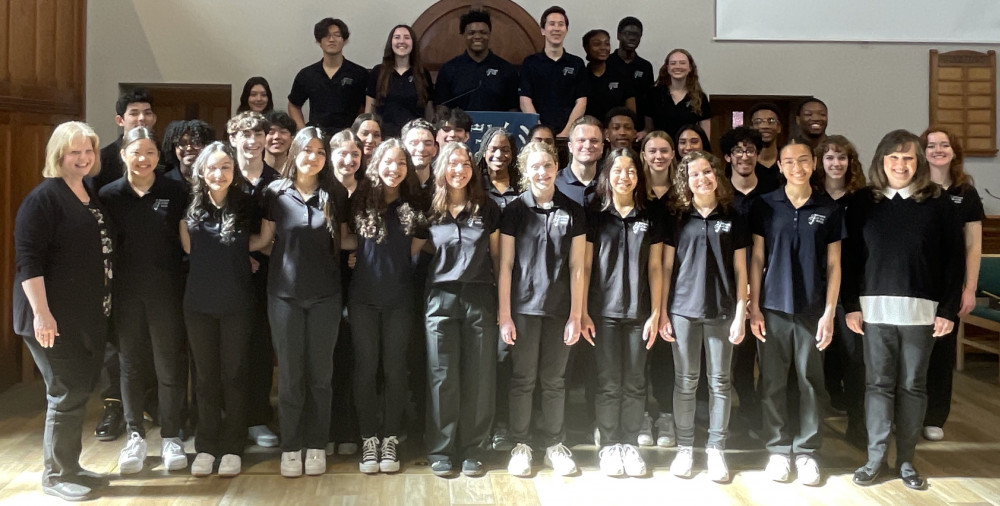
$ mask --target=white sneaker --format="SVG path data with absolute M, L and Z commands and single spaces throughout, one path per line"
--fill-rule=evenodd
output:
M 306 475 L 315 476 L 324 474 L 327 469 L 326 457 L 325 450 L 319 449 L 307 449 L 305 459 L 304 466 Z
M 220 477 L 234 477 L 240 474 L 242 465 L 241 458 L 240 456 L 233 454 L 226 454 L 221 457 L 218 473 Z
M 545 464 L 553 469 L 555 473 L 564 476 L 575 473 L 577 470 L 576 464 L 572 458 L 572 453 L 563 443 L 558 443 L 547 448 L 544 460 Z
M 639 446 L 653 446 L 654 442 L 652 434 L 652 419 L 648 412 L 643 415 L 643 420 L 638 433 L 638 442 Z
M 527 445 L 523 443 L 518 443 L 511 451 L 511 457 L 508 464 L 508 471 L 510 475 L 521 477 L 526 477 L 531 475 L 532 459 L 532 449 Z
M 724 454 L 724 450 L 716 448 L 706 448 L 707 460 L 707 473 L 710 480 L 720 483 L 728 482 L 730 478 L 729 471 Z
M 645 476 L 647 472 L 646 464 L 639 451 L 635 446 L 629 444 L 621 445 L 623 449 L 622 452 L 622 458 L 625 474 L 631 477 L 638 477 Z
M 798 483 L 808 486 L 818 486 L 821 480 L 821 476 L 817 463 L 813 457 L 808 455 L 800 455 L 796 457 L 795 462 Z
M 147 446 L 146 442 L 138 432 L 132 432 L 120 453 L 119 460 L 119 470 L 120 474 L 134 474 L 142 471 L 147 454 Z
M 379 453 L 378 455 L 379 444 L 378 437 L 374 436 L 369 438 L 364 439 L 362 445 L 362 453 L 359 465 L 360 472 L 367 474 L 379 473 Z
M 397 448 L 398 440 L 396 436 L 387 436 L 382 441 L 380 452 L 379 468 L 381 472 L 389 473 L 392 472 L 398 472 L 400 469 L 400 463 L 397 454 Z
M 944 436 L 943 428 L 934 426 L 925 426 L 923 429 L 923 436 L 926 440 L 933 441 L 938 441 L 943 440 Z
M 624 467 L 622 459 L 622 445 L 616 444 L 603 447 L 598 453 L 600 470 L 607 476 L 618 477 L 624 474 Z
M 252 441 L 258 446 L 271 448 L 279 445 L 279 437 L 265 425 L 257 425 L 248 428 L 248 439 Z
M 657 446 L 666 448 L 673 447 L 676 445 L 674 422 L 672 414 L 664 413 L 659 416 L 655 423 L 655 426 L 657 430 Z
M 787 455 L 775 454 L 771 454 L 767 465 L 764 471 L 767 478 L 776 482 L 788 482 L 790 475 L 790 460 Z
M 197 454 L 191 466 L 191 475 L 198 477 L 202 477 L 209 476 L 212 472 L 215 460 L 214 456 L 210 454 L 202 452 Z
M 337 447 L 337 454 L 347 456 L 356 454 L 358 450 L 358 445 L 354 442 L 345 442 L 343 443 L 339 443 Z
M 295 450 L 297 451 L 282 452 L 280 467 L 280 472 L 283 477 L 287 477 L 289 478 L 302 476 L 303 470 L 303 466 L 302 462 L 301 451 Z
M 689 446 L 680 446 L 670 466 L 670 471 L 673 475 L 684 478 L 688 478 L 691 476 L 693 463 L 693 447 Z
M 182 441 L 177 437 L 171 438 L 164 438 L 161 443 L 161 457 L 164 467 L 169 471 L 181 470 L 187 467 L 188 461 L 182 445 Z

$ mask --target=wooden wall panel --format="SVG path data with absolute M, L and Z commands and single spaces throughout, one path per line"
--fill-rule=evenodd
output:
M 8 37 L 4 36 L 0 36 L 0 84 L 8 82 L 10 78 L 9 67 L 9 61 L 8 52 L 9 48 Z M 10 22 L 9 13 L 9 3 L 5 1 L 0 2 L 0 32 L 5 33 L 9 33 L 9 26 Z

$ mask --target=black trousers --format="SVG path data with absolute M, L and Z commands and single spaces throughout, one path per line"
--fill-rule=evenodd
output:
M 301 301 L 268 295 L 268 312 L 274 348 L 278 361 L 279 387 L 279 423 L 281 431 L 281 447 L 284 452 L 306 449 L 324 449 L 327 443 L 331 415 L 330 411 L 332 394 L 331 385 L 333 358 L 342 311 L 342 306 L 339 295 L 310 301 Z
M 270 398 L 273 385 L 273 375 L 275 355 L 272 343 L 271 328 L 268 318 L 268 301 L 266 285 L 267 275 L 267 257 L 263 257 L 260 268 L 253 276 L 255 295 L 254 307 L 248 339 L 248 370 L 253 372 L 249 376 L 246 386 L 247 396 L 247 414 L 246 421 L 248 426 L 266 425 L 274 419 L 274 412 Z
M 411 328 L 414 319 L 411 308 L 377 308 L 353 303 L 349 308 L 353 334 L 352 339 L 354 347 L 354 398 L 361 438 L 377 436 L 398 436 L 402 428 L 402 419 L 408 395 L 407 379 L 409 375 L 407 366 L 408 348 L 412 333 Z M 378 374 L 381 370 L 383 377 L 383 406 L 378 405 L 380 399 L 377 394 Z M 380 412 L 384 413 L 380 431 L 379 426 Z
M 151 374 L 155 371 L 155 382 L 157 389 L 159 419 L 162 438 L 177 437 L 183 424 L 183 411 L 187 395 L 186 338 L 180 296 L 144 295 L 120 296 L 116 299 L 113 313 L 116 331 L 118 335 L 124 412 L 129 432 L 137 432 L 145 438 L 143 412 L 146 408 L 147 392 L 150 387 Z
M 648 383 L 653 398 L 656 402 L 658 412 L 673 414 L 674 370 L 674 363 L 671 344 L 664 341 L 651 348 L 647 353 L 648 375 Z M 653 419 L 657 418 L 654 413 Z
M 511 346 L 501 340 L 503 339 L 498 339 L 495 398 L 495 425 L 506 427 L 509 419 L 509 403 L 510 383 L 513 371 L 511 357 Z
M 465 283 L 448 283 L 431 286 L 428 290 L 426 316 L 427 383 L 429 388 L 425 441 L 430 462 L 449 458 L 474 458 L 488 444 L 494 411 L 498 332 L 497 319 L 497 293 L 493 286 Z
M 349 321 L 350 315 L 347 311 L 347 317 L 341 320 L 338 340 L 334 351 L 333 362 L 331 419 L 329 435 L 329 441 L 343 443 L 349 442 L 354 443 L 359 442 L 360 436 L 353 394 L 354 356 L 352 329 Z
M 830 346 L 826 351 L 826 355 L 835 354 L 840 356 L 839 360 L 842 370 L 843 394 L 844 404 L 848 418 L 848 432 L 849 436 L 853 431 L 865 431 L 865 367 L 863 337 L 846 326 L 845 311 L 842 305 L 838 305 L 836 318 L 834 326 L 834 336 Z
M 956 325 L 952 332 L 946 336 L 936 339 L 931 354 L 927 376 L 927 387 L 928 403 L 923 425 L 928 426 L 943 427 L 950 413 L 952 397 L 953 371 L 956 358 L 958 325 Z
M 865 323 L 863 339 L 866 369 L 866 394 L 865 398 L 866 420 L 869 440 L 868 453 L 868 465 L 875 468 L 887 460 L 888 442 L 892 426 L 895 422 L 897 465 L 908 462 L 912 463 L 927 404 L 927 370 L 934 342 L 932 326 L 903 326 Z
M 566 316 L 542 316 L 515 314 L 513 318 L 516 330 L 515 344 L 511 348 L 512 372 L 509 397 L 509 429 L 511 438 L 518 443 L 530 443 L 533 392 L 537 383 L 541 390 L 541 421 L 538 425 L 543 445 L 548 446 L 563 442 L 565 438 L 565 428 L 564 424 L 565 404 L 566 367 L 571 348 L 562 341 L 566 322 Z
M 196 390 L 198 394 L 199 421 L 195 446 L 197 453 L 208 453 L 216 457 L 227 454 L 242 455 L 246 433 L 248 361 L 248 343 L 253 315 L 251 310 L 219 315 L 203 313 L 185 309 L 185 320 L 190 340 L 193 361 L 196 366 Z
M 736 392 L 739 400 L 738 412 L 740 420 L 744 423 L 752 423 L 754 428 L 759 427 L 762 419 L 761 408 L 761 396 L 755 371 L 758 361 L 758 347 L 754 344 L 758 341 L 749 329 L 749 319 L 745 325 L 745 336 L 744 341 L 734 347 L 733 354 L 732 379 L 733 388 Z
M 103 399 L 122 401 L 121 384 L 121 373 L 119 353 L 117 343 L 110 340 L 106 343 L 106 347 L 103 357 L 103 364 L 101 382 L 106 385 L 101 394 Z M 109 337 L 115 335 L 113 327 L 109 333 Z
M 638 433 L 643 420 L 646 396 L 646 384 L 645 367 L 647 356 L 646 342 L 641 338 L 645 320 L 595 317 L 596 334 L 594 352 L 596 363 L 597 388 L 595 406 L 595 413 L 602 444 L 612 444 L 619 443 L 636 445 Z
M 814 455 L 820 447 L 822 440 L 820 426 L 822 418 L 820 409 L 825 401 L 826 395 L 823 374 L 823 355 L 816 347 L 816 335 L 819 317 L 811 315 L 795 315 L 764 309 L 763 314 L 767 333 L 765 342 L 757 341 L 760 368 L 761 400 L 766 449 L 773 454 Z M 790 369 L 794 371 L 797 382 L 799 401 L 794 412 L 787 401 L 787 383 Z M 797 431 L 792 431 L 788 424 L 790 419 L 797 419 Z
M 55 347 L 43 348 L 34 337 L 24 336 L 24 340 L 42 376 L 46 386 L 47 405 L 42 448 L 43 460 L 42 485 L 49 487 L 65 481 L 79 483 L 76 477 L 81 470 L 79 460 L 82 449 L 81 439 L 86 403 L 99 378 L 103 362 L 103 350 L 91 351 L 69 337 L 69 332 L 64 329 L 61 336 L 55 337 Z

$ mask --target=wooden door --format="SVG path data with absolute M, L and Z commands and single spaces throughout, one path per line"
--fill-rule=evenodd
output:
M 162 142 L 164 131 L 171 121 L 179 120 L 202 119 L 214 128 L 218 141 L 226 138 L 226 123 L 231 117 L 231 85 L 205 84 L 120 83 L 119 87 L 120 93 L 136 88 L 144 88 L 148 90 L 154 102 L 154 111 L 157 117 L 153 132 L 157 140 Z
M 714 153 L 721 157 L 720 140 L 722 135 L 736 126 L 744 125 L 751 126 L 750 110 L 759 102 L 771 102 L 777 105 L 780 111 L 779 117 L 782 123 L 782 131 L 775 142 L 778 147 L 783 146 L 791 136 L 794 128 L 794 120 L 798 104 L 808 96 L 770 95 L 711 95 L 710 100 L 713 113 L 710 140 Z

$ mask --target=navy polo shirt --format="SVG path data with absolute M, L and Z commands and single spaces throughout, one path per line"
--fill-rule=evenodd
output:
M 321 60 L 300 70 L 294 79 L 288 98 L 289 103 L 301 108 L 307 100 L 310 106 L 308 124 L 328 130 L 339 130 L 351 127 L 354 120 L 365 104 L 365 91 L 368 84 L 368 71 L 363 67 L 344 58 L 342 65 L 332 77 L 328 77 Z
M 727 319 L 734 315 L 737 293 L 734 255 L 737 250 L 750 247 L 750 236 L 745 217 L 730 207 L 717 206 L 707 217 L 703 217 L 693 208 L 682 211 L 672 219 L 663 243 L 676 248 L 671 287 L 670 313 L 690 318 Z
M 561 132 L 566 125 L 577 99 L 587 96 L 585 76 L 586 68 L 583 59 L 564 51 L 559 60 L 552 60 L 543 52 L 527 56 L 522 63 L 518 94 L 532 99 L 533 105 L 539 115 L 540 123 L 550 128 L 556 133 Z
M 488 174 L 484 171 L 481 178 L 488 197 L 496 204 L 502 212 L 510 202 L 514 200 L 520 195 L 521 191 L 519 187 L 519 181 L 515 181 L 520 177 L 511 171 L 509 184 L 506 190 L 502 192 L 492 183 Z
M 585 184 L 578 179 L 573 172 L 570 165 L 558 171 L 555 181 L 556 189 L 584 208 L 588 208 L 596 198 L 597 182 L 599 170 L 595 173 L 594 179 L 589 184 Z
M 588 310 L 592 316 L 598 315 L 610 318 L 639 319 L 646 318 L 651 313 L 648 268 L 650 245 L 662 242 L 659 225 L 646 209 L 640 211 L 632 210 L 624 217 L 612 206 L 605 210 L 588 214 L 587 241 L 593 245 L 593 259 L 588 296 Z
M 461 54 L 445 63 L 441 68 L 437 76 L 434 99 L 435 104 L 470 111 L 505 111 L 518 109 L 518 76 L 516 67 L 491 51 L 482 62 L 477 62 L 469 56 L 467 51 Z
M 627 63 L 619 56 L 617 51 L 613 51 L 606 61 L 607 68 L 616 72 L 630 82 L 637 101 L 638 118 L 642 118 L 646 115 L 645 108 L 645 101 L 649 91 L 653 86 L 656 75 L 650 62 L 636 55 L 631 63 Z M 642 129 L 641 125 L 636 125 L 637 130 Z
M 594 75 L 589 69 L 585 70 L 587 85 L 587 99 L 586 114 L 593 116 L 603 122 L 607 114 L 612 108 L 625 106 L 626 100 L 636 96 L 631 80 L 626 79 L 616 70 L 606 66 L 605 72 L 600 76 Z M 638 131 L 642 129 L 641 125 L 635 125 Z
M 515 251 L 511 285 L 511 313 L 541 316 L 564 316 L 569 314 L 571 304 L 569 258 L 573 238 L 586 234 L 585 215 L 583 208 L 558 191 L 554 193 L 549 210 L 539 207 L 530 191 L 525 191 L 521 196 L 508 205 L 502 216 L 500 229 L 502 234 L 515 238 Z
M 658 86 L 650 89 L 649 93 L 647 114 L 652 118 L 655 129 L 665 131 L 672 136 L 676 136 L 680 128 L 688 124 L 696 124 L 702 120 L 710 118 L 712 114 L 710 105 L 707 95 L 702 92 L 701 114 L 697 114 L 692 111 L 690 106 L 691 98 L 686 95 L 680 102 L 675 104 L 667 86 Z
M 346 220 L 346 191 L 339 183 L 331 188 L 331 196 L 325 190 L 317 189 L 308 199 L 304 199 L 289 179 L 280 179 L 271 183 L 264 192 L 264 218 L 275 223 L 275 234 L 268 274 L 268 294 L 300 301 L 310 301 L 340 295 L 339 244 L 332 236 L 327 226 L 322 198 L 331 199 L 334 206 L 336 233 L 339 240 L 340 224 Z
M 429 226 L 429 233 L 434 249 L 428 270 L 428 286 L 438 283 L 455 282 L 494 285 L 495 281 L 489 242 L 490 235 L 498 229 L 500 224 L 500 208 L 491 200 L 486 199 L 474 215 L 464 211 L 456 218 L 447 213 Z
M 826 300 L 827 278 L 827 246 L 846 237 L 842 208 L 825 192 L 814 192 L 804 204 L 797 209 L 793 207 L 783 187 L 759 197 L 753 204 L 749 219 L 752 234 L 764 238 L 765 251 L 764 276 L 761 291 L 760 304 L 762 308 L 791 314 L 817 316 L 822 314 Z
M 960 185 L 953 185 L 943 191 L 949 198 L 956 207 L 956 214 L 959 221 L 962 225 L 971 222 L 982 221 L 986 218 L 981 198 L 973 185 L 967 183 Z
M 375 99 L 375 112 L 379 114 L 383 120 L 381 127 L 383 138 L 400 137 L 402 127 L 410 120 L 424 117 L 426 108 L 418 103 L 418 97 L 412 68 L 408 69 L 401 75 L 393 69 L 387 69 L 390 73 L 389 86 L 386 96 L 381 99 L 377 97 L 378 78 L 382 68 L 382 64 L 378 64 L 370 71 L 366 93 L 368 97 Z M 425 69 L 424 76 L 427 87 L 427 94 L 428 100 L 432 100 L 434 96 L 433 82 L 429 73 Z
M 222 242 L 221 233 L 223 210 L 208 204 L 208 212 L 200 222 L 188 225 L 190 240 L 189 270 L 184 299 L 184 309 L 207 314 L 226 314 L 247 310 L 252 306 L 254 289 L 248 255 L 250 234 L 246 214 L 238 219 L 238 224 L 228 244 Z M 244 209 L 240 211 L 246 213 L 250 209 Z
M 415 271 L 411 254 L 411 246 L 414 238 L 424 239 L 428 237 L 426 227 L 418 226 L 412 236 L 406 233 L 398 215 L 403 204 L 401 200 L 397 199 L 388 205 L 383 217 L 385 236 L 381 243 L 375 239 L 358 236 L 357 261 L 353 272 L 349 293 L 350 304 L 380 308 L 403 307 L 412 307 L 418 296 L 415 292 Z
M 155 177 L 153 184 L 141 198 L 131 186 L 125 176 L 101 188 L 99 195 L 114 225 L 115 263 L 114 292 L 123 296 L 161 294 L 180 296 L 183 279 L 182 263 L 183 251 L 179 237 L 179 223 L 186 211 L 188 192 L 183 184 L 164 177 Z

